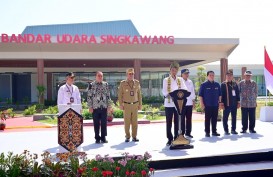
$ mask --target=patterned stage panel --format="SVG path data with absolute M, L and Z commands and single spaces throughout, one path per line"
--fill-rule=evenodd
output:
M 58 141 L 59 145 L 60 145 L 69 151 L 73 151 L 79 146 L 83 143 L 83 117 L 71 108 L 70 108 L 58 117 Z

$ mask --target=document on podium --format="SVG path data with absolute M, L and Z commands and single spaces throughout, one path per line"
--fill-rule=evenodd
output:
M 81 104 L 60 104 L 58 105 L 59 115 L 60 115 L 64 113 L 64 112 L 70 108 L 71 108 L 79 114 L 81 114 L 82 106 Z

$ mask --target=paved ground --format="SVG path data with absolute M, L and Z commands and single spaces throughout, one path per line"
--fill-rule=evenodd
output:
M 109 143 L 105 144 L 94 144 L 94 132 L 92 126 L 84 126 L 84 143 L 77 149 L 80 151 L 85 151 L 90 159 L 99 154 L 103 155 L 108 154 L 112 156 L 119 156 L 124 152 L 128 152 L 131 154 L 143 154 L 147 151 L 152 154 L 152 160 L 202 157 L 216 155 L 235 154 L 240 153 L 269 151 L 273 149 L 272 133 L 273 123 L 256 121 L 256 126 L 257 134 L 250 134 L 228 135 L 230 136 L 223 135 L 222 123 L 218 121 L 218 131 L 222 135 L 219 137 L 204 138 L 204 124 L 201 115 L 197 120 L 197 117 L 193 123 L 193 131 L 192 133 L 194 137 L 191 141 L 191 144 L 194 145 L 194 149 L 180 150 L 169 150 L 169 148 L 165 146 L 166 141 L 167 141 L 165 133 L 166 125 L 165 123 L 159 123 L 143 124 L 139 125 L 138 136 L 140 142 L 136 143 L 132 142 L 126 143 L 124 141 L 124 129 L 123 125 L 108 126 L 108 137 Z M 39 128 L 30 128 L 26 129 L 20 128 L 7 129 L 4 131 L 0 132 L 0 137 L 1 141 L 0 152 L 5 152 L 12 151 L 15 153 L 20 153 L 26 149 L 32 151 L 30 152 L 40 154 L 44 151 L 48 151 L 53 154 L 67 151 L 57 144 L 57 128 Z M 181 169 L 175 169 L 177 170 L 162 171 L 158 172 L 156 176 L 174 176 L 181 173 Z M 12 120 L 8 120 L 8 125 L 11 121 L 15 121 L 14 128 L 18 125 L 26 125 L 20 122 L 19 118 L 15 118 Z M 37 127 L 41 125 L 40 123 L 32 122 L 30 118 L 24 118 L 31 123 L 35 123 Z M 182 169 L 182 171 L 189 171 L 188 174 L 192 173 L 193 169 L 188 168 L 186 169 Z M 241 122 L 237 121 L 238 132 L 241 127 Z M 201 172 L 207 167 L 203 168 L 200 168 Z M 272 164 L 263 164 L 266 165 L 273 165 Z M 251 167 L 243 167 L 247 169 Z

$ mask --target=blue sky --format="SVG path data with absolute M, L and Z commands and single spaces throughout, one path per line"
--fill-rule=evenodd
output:
M 229 58 L 229 64 L 240 64 L 244 63 L 255 64 L 262 64 L 264 59 L 263 54 L 264 45 L 267 49 L 269 54 L 273 59 L 273 1 L 271 0 L 2 0 L 0 8 L 0 33 L 15 34 L 21 33 L 26 26 L 31 25 L 58 24 L 105 21 L 131 19 L 141 35 L 172 35 L 178 38 L 240 38 L 240 44 Z

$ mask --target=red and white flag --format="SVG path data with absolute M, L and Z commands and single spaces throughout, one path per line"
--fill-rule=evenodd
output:
M 272 95 L 273 93 L 273 65 L 265 48 L 264 51 L 265 61 L 264 70 L 264 74 L 266 87 Z

